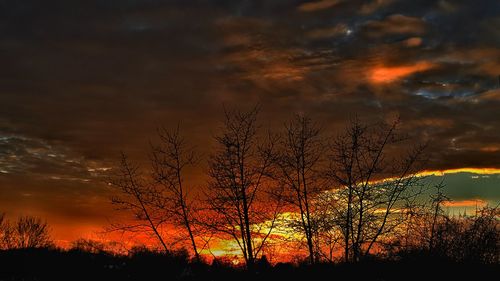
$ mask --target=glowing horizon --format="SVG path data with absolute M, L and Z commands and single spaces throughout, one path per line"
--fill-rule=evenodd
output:
M 182 234 L 171 221 L 164 223 L 167 202 L 181 202 L 160 197 L 156 189 L 164 178 L 151 176 L 159 167 L 168 169 L 178 165 L 156 165 L 152 150 L 165 144 L 165 137 L 157 133 L 177 129 L 193 157 L 174 185 L 181 186 L 201 207 L 214 194 L 210 180 L 232 182 L 233 178 L 224 179 L 224 164 L 219 174 L 213 175 L 214 161 L 222 150 L 232 153 L 232 143 L 223 150 L 219 137 L 226 128 L 225 121 L 231 111 L 247 112 L 255 108 L 255 138 L 251 142 L 251 160 L 240 161 L 251 164 L 252 175 L 262 163 L 263 145 L 274 145 L 280 154 L 291 136 L 302 136 L 304 132 L 290 134 L 289 122 L 299 115 L 309 118 L 319 129 L 317 142 L 321 161 L 313 170 L 331 169 L 329 155 L 335 152 L 337 139 L 356 118 L 369 134 L 363 141 L 361 157 L 371 156 L 372 146 L 378 146 L 381 125 L 396 119 L 400 120 L 383 154 L 383 166 L 368 177 L 371 184 L 394 180 L 407 152 L 420 143 L 428 144 L 407 176 L 426 184 L 424 197 L 443 179 L 445 192 L 454 200 L 446 207 L 453 211 L 500 204 L 500 82 L 498 78 L 500 66 L 499 21 L 494 0 L 469 1 L 319 0 L 283 1 L 99 1 L 57 1 L 46 5 L 33 0 L 1 2 L 0 59 L 3 63 L 0 72 L 0 211 L 11 221 L 23 215 L 37 216 L 48 221 L 57 244 L 67 247 L 78 238 L 119 240 L 128 246 L 142 242 L 154 246 L 153 241 L 140 235 L 133 237 L 111 234 L 104 238 L 102 230 L 112 222 L 142 222 L 143 216 L 116 209 L 131 202 L 109 202 L 116 196 L 138 199 L 114 182 L 122 154 L 126 154 L 151 198 L 148 207 L 163 210 L 156 220 L 177 247 L 183 243 Z M 230 221 L 233 238 L 250 232 L 248 218 L 242 225 L 238 206 L 235 217 L 223 217 L 220 221 Z M 258 177 L 263 187 L 257 199 L 265 198 L 269 180 L 275 185 L 288 176 L 281 170 L 278 180 L 269 176 L 276 171 L 266 171 Z M 321 175 L 322 189 L 335 190 L 342 181 L 330 181 Z M 213 242 L 218 256 L 223 245 L 232 254 L 236 245 Z M 263 200 L 255 200 L 255 210 L 270 210 Z M 293 217 L 291 204 L 280 212 L 283 217 Z M 254 220 L 262 223 L 270 212 L 262 211 Z M 271 159 L 269 168 L 279 170 L 282 163 Z M 143 206 L 128 204 L 139 213 L 146 213 Z M 357 159 L 361 167 L 372 160 Z M 232 229 L 234 224 L 240 225 L 243 231 Z M 307 250 L 312 253 L 311 238 Z
M 96 233 L 102 231 L 102 225 L 97 225 L 93 226 L 84 226 L 83 230 L 76 226 L 70 231 L 81 235 L 72 239 L 55 239 L 59 246 L 66 248 L 70 247 L 72 242 L 79 238 L 94 239 L 100 241 L 105 241 L 110 242 L 117 239 L 130 246 L 137 245 L 141 245 L 145 243 L 151 246 L 156 243 L 150 243 L 151 240 L 145 236 L 141 238 L 136 237 L 132 238 L 127 238 L 116 234 L 109 236 Z M 235 262 L 242 258 L 237 244 L 231 240 L 219 239 L 214 243 L 215 247 L 211 249 L 203 249 L 200 253 L 209 257 L 213 255 L 220 257 L 228 257 Z M 463 168 L 458 168 L 439 170 L 427 170 L 417 173 L 417 176 L 442 176 L 465 173 L 481 176 L 486 175 L 500 175 L 500 168 L 477 168 L 465 167 Z M 465 208 L 472 212 L 475 207 L 483 207 L 488 205 L 488 201 L 484 199 L 471 198 L 473 199 L 454 200 L 444 203 L 443 206 L 449 208 L 454 208 L 461 212 Z M 284 212 L 279 216 L 286 219 L 297 215 L 296 213 Z M 281 230 L 277 229 L 275 235 L 282 236 L 287 235 Z M 266 228 L 260 231 L 266 232 Z M 299 237 L 294 238 L 300 240 Z M 67 233 L 67 230 L 62 231 Z M 60 234 L 61 231 L 56 232 Z

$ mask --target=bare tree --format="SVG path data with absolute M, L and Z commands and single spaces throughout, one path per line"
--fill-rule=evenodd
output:
M 0 216 L 0 249 L 6 249 L 10 248 L 13 243 L 12 242 L 13 235 L 12 234 L 13 229 L 10 224 L 8 220 L 5 217 L 5 213 L 1 213 Z
M 331 145 L 330 162 L 328 175 L 334 184 L 340 188 L 335 192 L 338 199 L 333 209 L 337 211 L 338 225 L 342 232 L 344 247 L 344 257 L 346 261 L 357 261 L 364 256 L 368 255 L 380 238 L 392 231 L 404 221 L 404 206 L 420 193 L 419 184 L 419 178 L 415 176 L 415 167 L 419 160 L 423 150 L 423 146 L 413 147 L 405 152 L 401 152 L 401 146 L 403 139 L 397 132 L 399 119 L 390 124 L 364 125 L 355 117 L 344 133 L 335 138 Z
M 196 156 L 194 151 L 180 134 L 178 125 L 175 130 L 159 129 L 158 134 L 161 142 L 156 145 L 151 145 L 151 168 L 148 173 L 143 174 L 139 171 L 139 167 L 130 163 L 124 154 L 122 157 L 119 170 L 111 182 L 118 190 L 120 195 L 112 198 L 112 203 L 118 206 L 119 210 L 129 210 L 134 216 L 135 222 L 126 224 L 113 224 L 109 230 L 137 233 L 148 233 L 155 237 L 165 251 L 168 251 L 167 242 L 162 230 L 168 225 L 181 226 L 186 232 L 196 259 L 199 259 L 199 253 L 196 242 L 193 223 L 194 219 L 192 202 L 188 198 L 190 188 L 186 184 L 185 176 L 186 170 L 196 164 Z
M 175 130 L 169 131 L 165 129 L 161 129 L 158 133 L 162 144 L 152 147 L 153 152 L 152 155 L 153 179 L 161 186 L 160 192 L 157 196 L 156 201 L 157 206 L 168 214 L 170 221 L 186 230 L 196 259 L 199 260 L 199 253 L 197 247 L 193 226 L 193 212 L 192 203 L 188 199 L 189 190 L 186 185 L 184 177 L 186 169 L 196 164 L 196 155 L 193 149 L 188 146 L 185 140 L 179 133 L 179 125 Z
M 337 212 L 336 208 L 338 200 L 335 193 L 328 190 L 322 192 L 315 196 L 313 203 L 314 203 L 315 209 L 313 216 L 316 226 L 315 238 L 316 254 L 318 257 L 329 262 L 333 262 L 337 251 L 341 245 L 342 235 L 338 228 L 337 219 Z
M 450 201 L 450 199 L 444 194 L 443 190 L 444 186 L 442 182 L 435 186 L 437 192 L 433 195 L 431 195 L 431 208 L 433 209 L 432 214 L 432 220 L 430 228 L 430 236 L 428 240 L 429 242 L 429 251 L 432 251 L 434 246 L 435 241 L 436 228 L 439 222 L 439 217 L 443 215 L 444 210 L 443 209 L 443 203 Z
M 500 223 L 499 218 L 500 214 L 499 203 L 494 207 L 486 206 L 480 209 L 477 209 L 474 215 L 470 216 L 463 215 L 463 217 L 453 219 L 453 223 L 461 225 L 458 239 L 453 239 L 454 243 L 453 252 L 452 256 L 459 261 L 476 262 L 480 262 L 494 264 L 500 263 Z
M 324 154 L 324 145 L 320 135 L 320 130 L 318 126 L 314 124 L 310 118 L 304 116 L 296 115 L 292 120 L 285 125 L 285 133 L 281 140 L 278 155 L 275 162 L 278 167 L 278 177 L 286 192 L 282 194 L 286 201 L 290 203 L 297 208 L 300 221 L 299 229 L 305 238 L 309 255 L 309 262 L 314 264 L 317 253 L 314 236 L 317 231 L 318 225 L 313 216 L 314 210 L 314 199 L 318 196 L 319 192 L 326 189 L 320 173 Z
M 17 221 L 15 225 L 15 237 L 14 239 L 17 247 L 22 248 L 29 248 L 46 247 L 52 244 L 49 232 L 49 228 L 46 222 L 39 218 L 31 216 L 21 216 Z
M 278 212 L 278 203 L 271 209 L 269 204 L 265 204 L 266 192 L 262 189 L 271 170 L 274 140 L 270 134 L 267 145 L 260 145 L 257 141 L 257 129 L 256 120 L 259 109 L 255 108 L 249 112 L 231 111 L 225 111 L 225 120 L 222 134 L 215 137 L 218 146 L 217 151 L 209 158 L 209 172 L 210 179 L 206 194 L 209 207 L 213 214 L 207 217 L 206 226 L 217 233 L 231 237 L 238 245 L 241 250 L 248 267 L 252 267 L 257 257 L 261 252 L 274 226 Z
M 475 213 L 468 215 L 464 213 L 457 216 L 450 216 L 444 207 L 444 203 L 450 200 L 443 192 L 444 184 L 440 183 L 435 186 L 437 190 L 431 197 L 430 203 L 425 211 L 420 218 L 420 226 L 418 231 L 414 232 L 412 238 L 416 241 L 409 250 L 415 250 L 455 261 L 462 262 L 466 262 L 498 264 L 500 257 L 500 224 L 498 219 L 500 212 L 498 207 L 485 206 L 481 208 L 476 208 Z
M 123 210 L 131 212 L 135 222 L 125 224 L 113 223 L 108 231 L 116 231 L 136 233 L 146 233 L 156 238 L 166 252 L 168 252 L 168 248 L 164 238 L 161 232 L 161 228 L 165 223 L 168 218 L 162 209 L 158 207 L 157 201 L 160 191 L 152 183 L 148 183 L 140 172 L 138 167 L 130 163 L 125 154 L 122 154 L 119 170 L 110 183 L 116 187 L 119 194 L 112 198 L 112 203 L 117 206 L 117 210 Z
M 12 225 L 5 218 L 3 213 L 0 217 L 1 248 L 6 249 L 14 249 L 18 248 L 22 249 L 27 248 L 35 248 L 48 247 L 53 245 L 50 235 L 50 231 L 47 222 L 43 221 L 40 218 L 31 216 L 20 216 Z

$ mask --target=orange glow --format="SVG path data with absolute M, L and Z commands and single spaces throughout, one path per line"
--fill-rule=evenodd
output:
M 381 84 L 390 83 L 415 73 L 425 71 L 436 66 L 429 62 L 423 61 L 425 62 L 419 62 L 415 64 L 411 65 L 399 66 L 390 67 L 382 66 L 376 67 L 371 70 L 369 75 L 369 79 L 372 83 L 377 84 Z
M 155 239 L 150 237 L 145 234 L 125 235 L 123 236 L 119 233 L 115 233 L 101 234 L 105 227 L 109 225 L 107 221 L 99 221 L 76 224 L 59 218 L 52 218 L 48 217 L 47 219 L 52 229 L 52 234 L 57 245 L 64 248 L 71 247 L 73 241 L 79 238 L 91 239 L 104 242 L 116 241 L 129 248 L 135 245 L 144 245 L 154 247 L 156 243 Z M 200 253 L 209 260 L 214 257 L 223 257 L 238 265 L 242 260 L 242 255 L 237 243 L 230 238 L 222 238 L 211 239 L 210 244 L 203 248 Z M 487 175 L 500 174 L 500 168 L 481 168 L 466 167 L 462 168 L 439 170 L 425 170 L 416 174 L 416 176 L 443 176 L 447 174 L 466 173 L 470 173 L 480 175 Z M 279 242 L 284 240 L 291 241 L 301 241 L 302 237 L 299 233 L 289 232 L 287 228 L 278 227 L 273 232 L 268 241 L 272 244 L 279 244 Z M 476 199 L 469 199 L 465 200 L 446 202 L 444 206 L 449 207 L 472 208 L 476 207 L 480 208 L 487 205 L 487 201 Z M 276 249 L 273 258 L 274 262 L 289 260 L 295 255 L 303 253 L 298 250 L 294 250 L 292 254 L 282 249 Z M 284 221 L 296 219 L 297 214 L 289 211 L 283 211 L 280 216 L 280 220 Z M 168 240 L 167 242 L 177 247 L 184 246 L 184 244 Z M 168 229 L 162 229 L 166 232 L 176 232 L 172 226 L 168 226 Z M 265 233 L 269 230 L 265 226 L 260 229 L 261 233 Z M 199 243 L 202 244 L 210 238 L 206 237 Z M 178 236 L 172 234 L 167 236 L 173 239 Z M 120 216 L 114 213 L 113 216 Z
M 483 207 L 487 205 L 487 202 L 483 200 L 475 199 L 477 200 L 468 200 L 454 201 L 444 202 L 443 205 L 447 207 L 475 207 L 475 206 L 479 207 Z
M 496 152 L 500 150 L 500 148 L 497 146 L 484 146 L 486 147 L 482 147 L 480 150 L 484 152 Z
M 487 175 L 496 174 L 500 174 L 500 168 L 455 168 L 457 169 L 437 170 L 428 170 L 422 171 L 417 174 L 419 176 L 444 176 L 445 174 L 466 173 L 480 174 Z
M 408 47 L 417 47 L 421 45 L 423 40 L 419 37 L 413 37 L 404 41 L 405 45 Z

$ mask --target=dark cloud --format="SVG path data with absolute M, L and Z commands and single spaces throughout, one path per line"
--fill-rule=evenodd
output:
M 306 2 L 298 6 L 298 10 L 304 12 L 312 12 L 331 8 L 337 5 L 343 1 L 341 0 L 321 0 L 319 1 L 312 1 Z
M 146 165 L 145 153 L 158 125 L 172 126 L 181 120 L 185 133 L 205 156 L 208 152 L 221 115 L 222 106 L 251 106 L 256 103 L 262 103 L 261 123 L 275 128 L 297 111 L 310 113 L 333 132 L 355 113 L 366 120 L 401 114 L 404 128 L 417 140 L 431 140 L 429 168 L 438 169 L 465 167 L 500 167 L 499 79 L 500 67 L 500 2 L 492 0 L 468 1 L 413 1 L 391 0 L 347 1 L 203 1 L 161 1 L 157 0 L 117 1 L 30 1 L 0 1 L 0 134 L 0 201 L 19 200 L 40 211 L 55 213 L 49 206 L 58 204 L 69 213 L 88 197 L 98 202 L 106 201 L 106 188 L 102 184 L 103 170 L 114 164 L 120 149 Z M 18 192 L 9 191 L 16 184 Z
M 389 35 L 420 35 L 424 33 L 426 29 L 425 23 L 421 18 L 411 17 L 399 14 L 395 14 L 387 17 L 380 21 L 370 21 L 366 22 L 363 26 L 364 33 L 369 37 L 381 37 Z

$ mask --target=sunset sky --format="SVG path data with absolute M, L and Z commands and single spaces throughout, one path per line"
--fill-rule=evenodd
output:
M 0 183 L 0 210 L 13 218 L 23 213 L 46 217 L 57 240 L 70 240 L 93 235 L 115 217 L 110 204 L 111 189 L 106 184 L 106 176 L 119 159 L 120 150 L 139 163 L 147 166 L 149 141 L 155 142 L 157 126 L 173 127 L 180 121 L 182 131 L 205 159 L 213 145 L 213 138 L 223 117 L 223 107 L 246 107 L 261 104 L 259 123 L 274 130 L 295 113 L 308 113 L 333 136 L 355 114 L 367 121 L 400 115 L 403 129 L 415 140 L 429 141 L 427 171 L 441 171 L 457 169 L 446 174 L 444 184 L 456 207 L 500 203 L 500 0 L 459 1 L 347 0 L 296 1 L 292 0 L 255 1 L 245 0 L 207 1 L 111 0 L 0 1 Z M 203 188 L 207 162 L 201 161 L 200 167 L 190 172 L 190 184 Z M 440 181 L 442 173 L 434 172 L 431 180 Z

